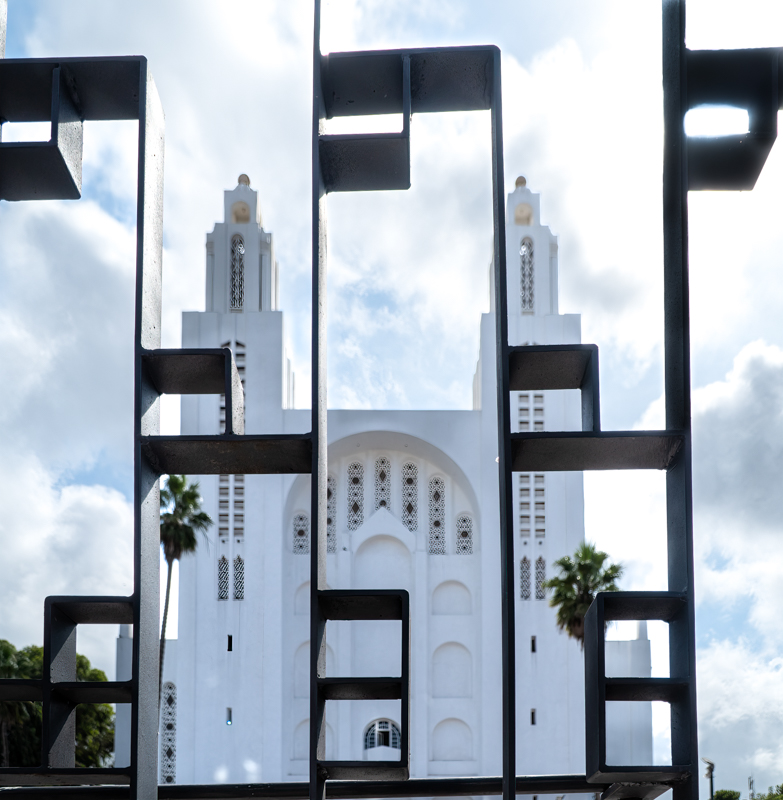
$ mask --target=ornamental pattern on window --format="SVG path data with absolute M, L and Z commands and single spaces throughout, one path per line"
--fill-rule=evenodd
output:
M 537 600 L 544 600 L 546 592 L 543 584 L 546 579 L 546 574 L 545 561 L 542 556 L 536 560 L 535 567 L 535 596 Z
M 244 300 L 244 264 L 245 246 L 243 240 L 240 236 L 234 236 L 231 242 L 231 271 L 230 276 L 231 280 L 230 291 L 231 309 L 242 309 Z
M 469 514 L 461 514 L 457 517 L 456 524 L 456 554 L 473 554 L 473 521 Z
M 531 595 L 531 578 L 530 561 L 526 556 L 520 560 L 520 598 L 523 600 L 529 600 Z
M 227 600 L 229 593 L 229 563 L 225 556 L 221 556 L 218 562 L 218 600 Z
M 384 746 L 401 749 L 401 735 L 398 726 L 394 723 L 388 720 L 378 720 L 370 725 L 364 736 L 364 749 L 366 750 Z
M 362 464 L 358 463 L 354 463 L 348 466 L 348 489 L 347 493 L 348 515 L 348 530 L 356 530 L 363 524 L 364 518 L 363 514 L 364 496 L 364 469 Z
M 309 554 L 310 550 L 310 530 L 309 517 L 304 514 L 296 514 L 293 520 L 293 550 L 294 554 Z
M 445 554 L 445 538 L 444 534 L 445 518 L 445 487 L 443 479 L 437 477 L 430 479 L 429 486 L 429 554 Z
M 412 463 L 405 463 L 402 468 L 402 523 L 411 531 L 416 531 L 418 528 L 418 470 L 416 465 Z
M 390 510 L 390 464 L 388 458 L 383 457 L 376 459 L 375 466 L 375 509 L 385 508 L 386 510 Z
M 336 553 L 336 482 L 334 477 L 330 475 L 327 479 L 327 553 Z
M 520 251 L 520 291 L 521 309 L 523 313 L 531 313 L 534 309 L 534 253 L 533 242 L 531 238 L 527 237 L 521 240 Z
M 175 683 L 165 682 L 162 688 L 161 717 L 160 744 L 160 777 L 161 783 L 169 784 L 176 783 L 176 734 L 177 712 L 177 695 Z
M 245 563 L 241 556 L 236 556 L 233 563 L 234 573 L 234 593 L 233 595 L 235 600 L 244 600 Z

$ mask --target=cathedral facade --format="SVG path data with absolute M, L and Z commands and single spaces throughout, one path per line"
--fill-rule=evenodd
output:
M 480 353 L 473 383 L 473 409 L 460 411 L 329 410 L 327 578 L 330 588 L 407 589 L 411 603 L 411 777 L 501 774 L 501 663 L 494 307 L 481 316 Z M 160 738 L 161 782 L 194 783 L 306 780 L 308 768 L 310 476 L 197 475 L 206 510 L 215 522 L 209 544 L 180 562 L 178 639 L 167 644 Z M 514 474 L 518 774 L 584 773 L 584 665 L 579 645 L 558 630 L 542 583 L 553 574 L 553 561 L 574 551 L 585 538 L 582 473 Z M 231 347 L 246 390 L 246 431 L 254 433 L 295 433 L 309 430 L 310 412 L 293 408 L 293 376 L 284 349 L 284 313 L 278 306 L 278 273 L 272 234 L 263 228 L 256 193 L 242 175 L 238 187 L 225 193 L 225 217 L 207 237 L 206 311 L 183 314 L 183 348 Z M 541 223 L 540 199 L 520 178 L 506 205 L 510 344 L 564 344 L 580 342 L 580 315 L 558 313 L 558 239 Z M 328 759 L 387 760 L 399 757 L 399 700 L 330 702 L 326 746 Z M 400 675 L 400 622 L 329 622 L 326 675 L 355 676 Z M 578 392 L 516 392 L 511 401 L 515 430 L 579 430 L 582 422 Z M 622 763 L 653 763 L 650 708 L 637 702 L 615 712 L 608 734 Z M 226 404 L 216 396 L 182 397 L 181 433 L 214 434 L 223 431 Z M 644 629 L 636 640 L 613 644 L 608 656 L 630 674 L 650 675 L 650 650 Z M 117 758 L 125 747 L 118 716 Z

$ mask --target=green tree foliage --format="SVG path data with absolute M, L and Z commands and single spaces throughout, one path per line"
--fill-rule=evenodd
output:
M 561 574 L 543 583 L 544 587 L 553 591 L 549 604 L 557 609 L 557 623 L 559 628 L 584 646 L 584 617 L 596 594 L 601 591 L 618 591 L 617 580 L 622 576 L 623 568 L 620 564 L 607 564 L 609 557 L 606 553 L 597 550 L 595 545 L 585 541 L 577 549 L 573 557 L 566 556 L 554 562 Z
M 724 790 L 718 790 L 714 792 L 714 800 L 740 800 L 740 791 Z
M 42 710 L 41 703 L 28 701 L 0 701 L 0 766 L 36 767 L 41 765 L 41 738 Z M 77 705 L 76 712 L 76 756 L 75 763 L 77 767 L 103 767 L 111 764 L 114 741 L 114 712 L 110 704 Z M 33 645 L 18 650 L 6 640 L 0 640 L 0 678 L 23 679 L 41 679 L 43 670 L 43 648 Z M 92 667 L 86 656 L 77 654 L 76 675 L 78 681 L 107 681 L 105 672 Z
M 783 800 L 783 784 L 775 786 L 770 786 L 766 793 L 755 792 L 753 795 L 753 800 Z M 715 792 L 715 798 L 718 800 L 718 795 L 720 794 L 724 796 L 720 800 L 734 800 L 733 796 L 735 795 L 739 798 L 739 793 L 726 790 L 720 790 L 720 792 Z M 732 798 L 727 797 L 726 795 L 732 795 Z
M 162 680 L 166 638 L 165 634 L 169 607 L 172 571 L 173 563 L 186 553 L 195 552 L 198 543 L 196 535 L 197 531 L 205 535 L 212 521 L 209 515 L 201 509 L 201 500 L 198 483 L 187 484 L 186 475 L 169 475 L 160 495 L 162 509 L 160 527 L 160 539 L 167 565 L 167 578 L 160 644 L 159 667 L 159 699 Z

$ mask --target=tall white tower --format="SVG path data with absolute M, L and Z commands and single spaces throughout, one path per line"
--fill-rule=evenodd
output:
M 494 309 L 481 318 L 480 356 L 474 382 L 474 408 L 462 411 L 329 410 L 327 571 L 330 588 L 407 588 L 411 599 L 411 776 L 499 775 L 501 767 L 500 613 Z M 161 737 L 161 780 L 190 783 L 304 780 L 308 770 L 309 476 L 198 475 L 205 509 L 216 522 L 211 545 L 180 561 L 179 640 L 167 646 Z M 553 574 L 553 561 L 574 551 L 584 536 L 582 474 L 576 472 L 514 475 L 515 516 L 518 773 L 523 774 L 584 772 L 584 666 L 578 645 L 558 631 L 541 582 Z M 206 311 L 183 314 L 183 347 L 232 347 L 246 389 L 246 430 L 251 434 L 308 431 L 309 411 L 292 409 L 292 376 L 284 351 L 283 313 L 277 309 L 277 272 L 271 235 L 262 227 L 256 194 L 242 175 L 238 187 L 225 193 L 225 218 L 207 238 Z M 507 202 L 509 333 L 511 344 L 552 344 L 580 342 L 580 316 L 557 313 L 557 240 L 540 220 L 540 199 L 519 179 Z M 327 712 L 327 759 L 390 760 L 399 754 L 400 701 L 337 701 Z M 399 675 L 400 623 L 338 622 L 328 628 L 327 674 L 345 676 Z M 511 413 L 515 430 L 574 430 L 582 424 L 577 392 L 516 392 Z M 182 433 L 217 433 L 226 409 L 216 396 L 185 396 L 182 400 Z M 629 644 L 648 648 L 646 638 Z

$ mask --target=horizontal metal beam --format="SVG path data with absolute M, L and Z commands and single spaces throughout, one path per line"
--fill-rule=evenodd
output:
M 502 777 L 488 777 L 440 778 L 418 779 L 403 781 L 327 781 L 326 796 L 330 800 L 362 800 L 366 798 L 427 797 L 499 795 L 502 791 Z M 162 785 L 158 787 L 159 800 L 220 800 L 252 798 L 264 798 L 268 800 L 303 800 L 308 797 L 309 784 L 305 781 L 276 783 L 185 785 Z M 42 800 L 52 798 L 59 800 L 127 800 L 129 793 L 126 787 L 95 786 L 91 787 L 13 788 L 2 790 L 2 800 Z M 547 776 L 517 776 L 516 781 L 516 794 L 558 794 L 594 793 L 610 786 L 587 782 L 585 775 L 551 775 Z
M 142 451 L 154 470 L 161 474 L 182 474 L 197 475 L 220 474 L 310 474 L 312 447 L 310 434 L 270 435 L 217 435 L 155 436 L 141 437 Z
M 650 469 L 663 470 L 672 467 L 685 439 L 679 432 L 663 431 L 613 431 L 599 433 L 567 432 L 514 433 L 510 435 L 512 454 L 512 471 L 519 472 Z

